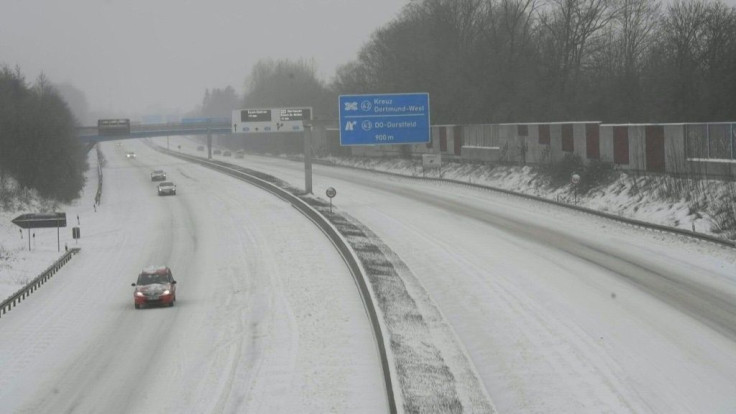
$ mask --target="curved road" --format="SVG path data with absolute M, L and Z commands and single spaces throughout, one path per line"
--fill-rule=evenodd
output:
M 329 186 L 337 189 L 335 206 L 364 222 L 401 256 L 442 311 L 469 354 L 499 412 L 736 412 L 736 255 L 732 249 L 674 236 L 635 228 L 545 204 L 454 185 L 431 183 L 333 167 L 314 166 L 314 193 L 321 196 Z M 250 156 L 243 160 L 226 160 L 277 176 L 303 189 L 303 165 L 285 160 Z
M 327 238 L 288 204 L 238 180 L 156 153 L 139 142 L 126 142 L 121 146 L 102 144 L 107 159 L 102 206 L 82 223 L 82 251 L 54 279 L 0 320 L 0 412 L 23 413 L 106 412 L 119 413 L 164 412 L 386 412 L 387 406 L 377 349 L 363 305 L 346 266 Z M 169 264 L 178 283 L 176 307 L 134 310 L 131 285 L 140 269 L 151 264 Z M 176 197 L 157 197 L 148 173 L 162 166 L 179 188 Z M 124 154 L 131 149 L 138 153 L 138 159 L 126 159 Z

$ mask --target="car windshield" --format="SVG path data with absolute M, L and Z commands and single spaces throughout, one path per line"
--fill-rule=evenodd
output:
M 0 414 L 76 412 L 147 413 L 736 413 L 736 0 L 0 0 Z M 177 275 L 166 288 L 155 285 L 170 270 Z
M 169 283 L 168 275 L 154 274 L 144 273 L 139 275 L 137 285 L 163 284 Z

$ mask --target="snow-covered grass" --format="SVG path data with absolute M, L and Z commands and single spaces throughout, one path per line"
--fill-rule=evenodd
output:
M 62 253 L 57 252 L 55 229 L 36 229 L 31 231 L 31 251 L 29 251 L 28 230 L 22 230 L 10 221 L 22 213 L 44 213 L 58 211 L 59 207 L 56 203 L 40 198 L 35 191 L 19 188 L 14 180 L 6 178 L 0 190 L 0 243 L 0 301 L 10 296 L 28 283 L 57 259 Z
M 76 216 L 83 218 L 94 210 L 94 197 L 97 190 L 97 174 L 96 167 L 92 167 L 86 173 L 86 185 L 80 198 L 69 204 L 61 204 L 55 201 L 41 198 L 36 191 L 22 188 L 9 176 L 0 182 L 0 302 L 23 287 L 47 268 L 63 254 L 65 246 L 73 247 L 70 227 L 77 225 Z M 49 213 L 51 212 L 67 212 L 67 227 L 60 229 L 58 242 L 61 246 L 57 245 L 57 229 L 31 229 L 31 247 L 29 251 L 28 230 L 22 230 L 11 222 L 17 216 L 26 213 Z M 89 165 L 96 166 L 97 158 L 95 151 L 89 151 Z
M 322 160 L 332 164 L 414 176 L 439 177 L 489 186 L 572 204 L 621 216 L 667 226 L 685 229 L 736 240 L 736 183 L 712 179 L 681 178 L 659 175 L 641 175 L 612 170 L 610 176 L 584 190 L 567 183 L 556 185 L 548 169 L 531 166 L 513 166 L 444 162 L 441 170 L 422 171 L 421 161 L 406 159 L 326 157 Z

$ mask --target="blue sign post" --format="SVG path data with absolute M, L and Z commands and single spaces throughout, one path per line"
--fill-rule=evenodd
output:
M 429 95 L 425 93 L 408 94 L 354 95 L 340 95 L 339 100 L 340 142 L 342 146 L 406 144 L 426 143 L 430 141 L 430 124 Z

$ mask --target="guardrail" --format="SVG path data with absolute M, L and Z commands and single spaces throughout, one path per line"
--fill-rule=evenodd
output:
M 372 294 L 368 286 L 366 273 L 356 254 L 348 243 L 329 220 L 296 195 L 267 181 L 252 175 L 241 169 L 223 162 L 206 160 L 202 158 L 168 150 L 148 143 L 155 149 L 163 153 L 202 165 L 213 169 L 225 174 L 248 182 L 275 195 L 288 202 L 300 212 L 317 225 L 335 246 L 350 270 L 357 285 L 370 320 L 377 343 L 382 366 L 390 413 L 397 413 L 396 397 L 394 393 L 392 373 L 387 350 L 390 346 L 384 333 L 383 325 L 377 313 Z
M 74 255 L 80 252 L 81 248 L 72 248 L 63 255 L 53 264 L 38 276 L 31 281 L 27 285 L 5 300 L 0 305 L 0 317 L 16 306 L 23 300 L 27 298 L 30 294 L 34 292 L 44 284 L 60 270 L 72 257 Z
M 736 247 L 736 241 L 729 240 L 706 234 L 694 232 L 694 231 L 657 224 L 620 216 L 580 206 L 560 202 L 542 197 L 516 192 L 509 190 L 491 186 L 452 179 L 414 176 L 385 171 L 336 164 L 313 159 L 312 163 L 328 166 L 352 169 L 371 172 L 409 179 L 438 182 L 444 182 L 497 192 L 550 204 L 575 210 L 585 213 L 636 226 L 660 231 L 673 233 L 730 247 Z

